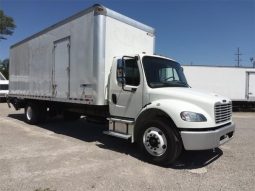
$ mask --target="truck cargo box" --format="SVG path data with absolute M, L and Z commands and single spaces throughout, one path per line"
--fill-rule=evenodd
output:
M 136 54 L 144 52 L 150 54 L 154 54 L 154 29 L 100 5 L 94 5 L 94 6 L 64 20 L 12 46 L 10 53 L 10 96 L 56 101 L 97 105 L 106 105 L 107 91 L 106 87 L 111 66 L 114 56 L 129 54 Z

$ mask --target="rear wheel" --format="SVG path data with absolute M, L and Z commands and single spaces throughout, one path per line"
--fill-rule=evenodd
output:
M 162 119 L 154 119 L 156 120 L 151 120 L 145 123 L 141 128 L 138 136 L 139 140 L 139 144 L 142 152 L 145 158 L 145 160 L 147 160 L 156 164 L 163 165 L 167 165 L 172 163 L 178 158 L 181 153 L 182 149 L 182 145 L 181 140 L 178 133 L 174 128 L 174 124 L 170 123 L 166 120 Z
M 26 122 L 30 124 L 38 124 L 40 122 L 44 122 L 42 121 L 46 120 L 47 111 L 45 106 L 42 105 L 37 103 L 27 103 L 26 107 L 25 108 L 25 112 Z
M 25 108 L 25 112 L 26 122 L 30 124 L 37 124 L 39 121 L 39 111 L 38 107 L 34 104 L 32 103 L 28 103 Z

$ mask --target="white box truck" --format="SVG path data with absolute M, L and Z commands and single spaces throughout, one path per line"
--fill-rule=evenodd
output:
M 9 86 L 9 82 L 0 71 L 0 102 L 2 102 L 6 100 L 6 97 L 9 91 L 8 92 L 9 87 L 7 86 Z
M 16 109 L 25 108 L 26 121 L 31 124 L 38 123 L 45 119 L 46 113 L 61 113 L 67 119 L 77 119 L 82 115 L 89 118 L 109 120 L 109 129 L 106 134 L 129 140 L 138 143 L 146 160 L 162 165 L 174 162 L 183 150 L 203 150 L 215 148 L 228 141 L 233 137 L 235 126 L 232 120 L 232 104 L 230 99 L 223 97 L 195 91 L 188 86 L 180 64 L 171 59 L 154 54 L 154 29 L 100 5 L 96 5 L 79 13 L 44 30 L 12 46 L 10 55 L 10 91 L 8 100 Z
M 183 66 L 185 75 L 190 86 L 201 91 L 213 92 L 217 94 L 224 95 L 232 100 L 233 108 L 237 110 L 242 109 L 255 108 L 255 68 L 239 67 L 210 66 L 197 66 L 193 65 L 191 66 Z

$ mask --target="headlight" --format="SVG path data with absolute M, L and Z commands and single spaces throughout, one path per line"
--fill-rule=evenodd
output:
M 191 112 L 187 111 L 183 111 L 183 113 L 182 111 L 180 115 L 182 119 L 182 120 L 192 122 L 202 122 L 207 121 L 206 117 L 203 115 L 199 113 Z

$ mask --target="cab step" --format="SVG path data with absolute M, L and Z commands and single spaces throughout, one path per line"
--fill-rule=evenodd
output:
M 127 140 L 131 138 L 131 135 L 129 135 L 125 134 L 112 131 L 103 131 L 104 134 L 115 137 L 121 138 Z
M 122 123 L 130 124 L 134 124 L 134 120 L 128 119 L 116 118 L 112 117 L 114 118 L 107 118 L 108 121 L 110 121 Z

